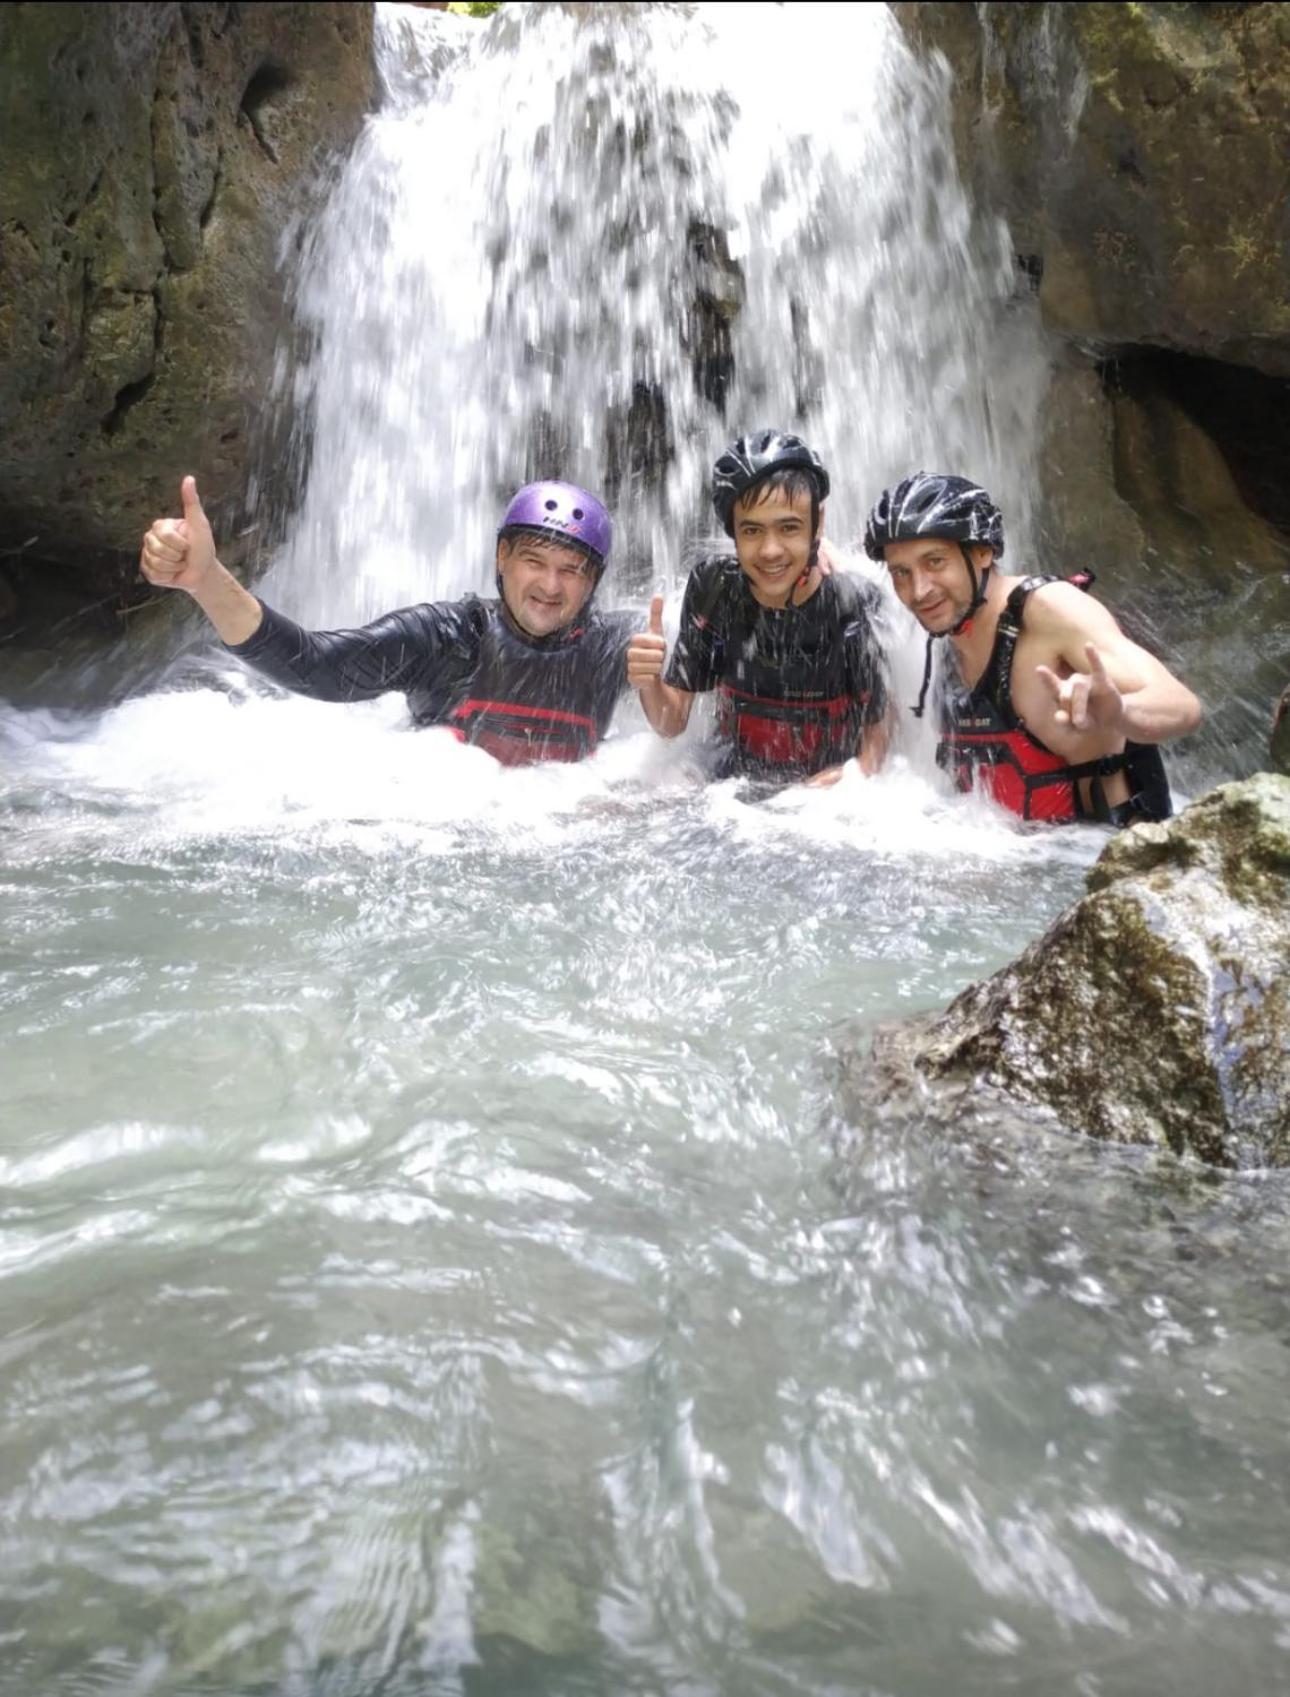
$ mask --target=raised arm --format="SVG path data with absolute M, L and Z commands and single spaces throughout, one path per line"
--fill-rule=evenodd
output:
M 185 476 L 181 482 L 182 519 L 156 519 L 143 539 L 140 563 L 141 574 L 156 587 L 183 589 L 198 603 L 224 642 L 234 646 L 248 641 L 259 628 L 263 617 L 261 603 L 232 576 L 218 559 L 211 527 L 200 501 L 194 476 Z
M 637 689 L 646 718 L 655 732 L 666 738 L 677 737 L 686 728 L 694 698 L 692 694 L 663 681 L 662 674 L 666 657 L 667 643 L 662 624 L 663 596 L 656 596 L 652 599 L 647 630 L 634 635 L 627 650 L 627 672 L 629 685 Z
M 445 604 L 408 607 L 354 630 L 307 631 L 245 590 L 218 560 L 213 537 L 192 477 L 185 477 L 182 487 L 184 519 L 157 519 L 145 537 L 141 559 L 142 574 L 157 587 L 184 589 L 200 605 L 225 644 L 262 674 L 292 690 L 316 699 L 338 702 L 367 700 L 425 679 L 430 668 L 455 646 L 465 654 L 472 644 L 468 616 L 462 608 Z
M 1057 722 L 1078 731 L 1097 730 L 1141 743 L 1162 743 L 1195 730 L 1203 714 L 1197 697 L 1158 660 L 1126 636 L 1106 607 L 1070 584 L 1052 584 L 1035 593 L 1027 624 L 1038 634 L 1050 638 L 1071 675 L 1063 678 L 1044 665 L 1036 669 L 1055 700 Z

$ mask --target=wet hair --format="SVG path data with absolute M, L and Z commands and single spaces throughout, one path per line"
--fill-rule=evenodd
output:
M 792 502 L 805 493 L 809 495 L 811 504 L 811 528 L 813 533 L 818 529 L 820 504 L 818 481 L 810 472 L 799 467 L 786 467 L 771 470 L 734 500 L 734 512 L 747 514 L 772 495 L 782 495 Z
M 523 540 L 543 552 L 573 550 L 581 555 L 588 570 L 594 572 L 599 564 L 594 555 L 575 538 L 542 532 L 524 525 L 518 525 L 501 530 L 498 535 L 498 544 L 506 544 L 508 550 Z

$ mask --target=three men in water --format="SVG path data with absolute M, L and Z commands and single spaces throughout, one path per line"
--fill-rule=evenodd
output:
M 735 440 L 714 468 L 713 502 L 735 552 L 702 560 L 687 582 L 678 637 L 669 661 L 657 596 L 644 632 L 633 614 L 603 613 L 592 604 L 613 541 L 611 520 L 597 497 L 566 483 L 532 483 L 516 493 L 498 530 L 497 596 L 406 608 L 353 631 L 307 632 L 245 590 L 222 566 L 192 478 L 183 483 L 184 519 L 156 521 L 145 538 L 141 566 L 149 582 L 190 592 L 230 649 L 276 682 L 319 699 L 351 702 L 402 689 L 416 724 L 445 726 L 506 764 L 575 760 L 595 750 L 627 685 L 637 688 L 649 724 L 664 738 L 685 730 L 696 694 L 717 693 L 717 774 L 828 785 L 852 757 L 866 775 L 882 767 L 890 728 L 884 659 L 875 632 L 876 590 L 861 580 L 832 570 L 821 543 L 829 474 L 814 451 L 797 436 L 767 429 Z M 935 640 L 948 637 L 960 676 L 940 707 L 938 759 L 962 790 L 979 785 L 1022 820 L 1058 823 L 1086 819 L 1117 825 L 1169 815 L 1170 797 L 1158 746 L 1199 724 L 1200 703 L 1161 663 L 1125 636 L 1105 607 L 1084 593 L 1090 578 L 1004 577 L 994 568 L 1004 552 L 1003 518 L 984 490 L 962 477 L 919 473 L 884 492 L 868 517 L 865 550 L 887 568 L 896 595 L 927 632 L 927 665 L 916 713 L 925 711 Z

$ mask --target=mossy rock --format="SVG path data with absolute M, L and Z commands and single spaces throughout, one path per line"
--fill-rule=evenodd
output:
M 153 516 L 174 507 L 181 473 L 196 470 L 226 532 L 244 527 L 256 454 L 268 450 L 272 465 L 289 420 L 272 405 L 273 357 L 289 333 L 288 280 L 279 260 L 284 231 L 319 201 L 329 165 L 355 138 L 375 95 L 371 5 L 275 3 L 241 6 L 200 2 L 179 7 L 121 4 L 0 7 L 0 408 L 6 425 L 0 451 L 0 553 L 22 563 L 9 577 L 21 600 L 40 595 L 45 578 L 73 578 L 84 595 L 131 600 L 139 537 Z
M 1290 1166 L 1290 778 L 1263 773 L 1216 789 L 1167 823 L 1139 825 L 1114 838 L 1088 876 L 1088 892 L 1011 965 L 960 995 L 944 1013 L 884 1028 L 845 1063 L 845 1087 L 850 1113 L 865 1116 L 878 1098 L 905 1095 L 913 1112 L 930 1099 L 950 1104 L 948 1120 L 967 1119 L 978 1090 L 1044 1114 L 1068 1128 L 1114 1142 L 1155 1146 L 1223 1168 Z

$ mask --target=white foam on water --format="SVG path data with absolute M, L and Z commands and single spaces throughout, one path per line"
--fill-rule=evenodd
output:
M 508 769 L 441 729 L 414 731 L 399 698 L 347 706 L 233 690 L 183 690 L 135 699 L 100 716 L 80 718 L 0 711 L 0 798 L 39 806 L 40 815 L 8 849 L 8 858 L 128 842 L 136 847 L 210 839 L 325 834 L 375 856 L 414 842 L 421 853 L 449 852 L 460 846 L 462 829 L 532 847 L 572 844 L 588 830 L 630 830 L 661 811 L 681 807 L 742 840 L 791 849 L 805 837 L 824 849 L 848 849 L 933 863 L 967 858 L 1011 864 L 1087 861 L 1102 844 L 1100 831 L 1028 831 L 981 797 L 956 795 L 899 755 L 879 777 L 865 779 L 850 762 L 840 782 L 827 790 L 795 785 L 769 797 L 734 780 L 705 786 L 693 742 L 666 745 L 646 730 L 625 727 L 585 763 Z M 620 716 L 640 723 L 638 709 L 629 705 Z

